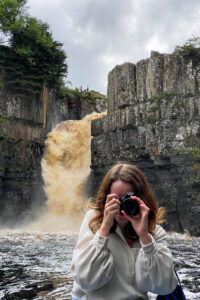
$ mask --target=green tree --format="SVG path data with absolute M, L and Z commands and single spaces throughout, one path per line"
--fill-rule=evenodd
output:
M 25 5 L 27 2 L 27 0 L 0 0 L 0 28 L 4 34 L 8 34 L 9 31 L 12 30 L 17 27 L 21 27 L 23 24 L 23 22 L 27 15 L 25 12 Z
M 27 0 L 0 0 L 0 29 L 9 39 L 9 48 L 6 46 L 0 48 L 0 62 L 5 70 L 5 81 L 12 84 L 19 92 L 23 90 L 30 92 L 40 93 L 44 85 L 50 88 L 59 89 L 60 79 L 64 77 L 67 73 L 66 55 L 62 48 L 63 44 L 53 40 L 48 24 L 41 21 L 28 15 L 26 6 Z
M 183 52 L 183 55 L 189 59 L 193 59 L 192 60 L 194 64 L 195 65 L 199 65 L 200 61 L 200 37 L 195 37 L 188 39 L 185 43 L 181 48 Z

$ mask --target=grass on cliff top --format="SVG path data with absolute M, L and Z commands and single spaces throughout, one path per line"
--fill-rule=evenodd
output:
M 66 87 L 62 87 L 59 92 L 58 95 L 59 97 L 63 98 L 65 97 L 73 100 L 78 99 L 88 99 L 89 103 L 94 101 L 95 104 L 95 100 L 100 99 L 105 99 L 106 101 L 106 96 L 96 91 L 92 90 L 83 90 L 83 91 L 77 88 L 73 89 Z

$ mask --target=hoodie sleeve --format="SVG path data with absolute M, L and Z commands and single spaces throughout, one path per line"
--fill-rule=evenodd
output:
M 165 295 L 171 293 L 175 288 L 177 284 L 177 279 L 174 270 L 172 254 L 171 253 L 167 246 L 164 229 L 160 226 L 156 226 L 155 234 L 152 237 L 152 243 L 144 246 L 140 240 L 141 246 L 136 262 L 136 280 L 138 287 L 147 292 L 150 292 L 161 295 Z
M 108 247 L 108 243 L 109 237 L 104 237 L 99 235 L 98 230 L 95 235 L 90 229 L 88 223 L 94 212 L 91 210 L 87 212 L 80 229 L 78 241 L 76 246 L 73 252 L 72 263 L 71 268 L 72 276 L 77 283 L 82 289 L 86 289 L 91 290 L 97 289 L 105 285 L 111 279 L 113 271 L 113 258 L 111 253 Z

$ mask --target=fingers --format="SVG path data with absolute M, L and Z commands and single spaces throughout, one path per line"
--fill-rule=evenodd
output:
M 119 200 L 114 198 L 115 199 L 110 200 L 109 202 L 105 204 L 105 207 L 111 206 L 115 204 L 118 204 L 116 205 L 120 206 L 120 201 Z
M 111 202 L 105 206 L 107 208 L 111 210 L 116 209 L 118 209 L 120 207 L 119 204 L 113 201 L 114 202 Z
M 139 197 L 135 196 L 130 196 L 130 198 L 131 198 L 138 202 L 138 204 L 144 204 L 144 203 Z
M 112 215 L 114 217 L 120 213 L 119 210 L 120 209 L 115 209 L 113 210 L 112 210 L 109 212 L 111 216 Z
M 120 196 L 116 194 L 109 194 L 108 196 L 107 194 L 106 203 L 108 203 L 114 198 L 116 198 Z
M 150 209 L 148 206 L 146 206 L 142 200 L 138 198 L 136 200 L 136 197 L 134 196 L 130 198 L 133 198 L 133 200 L 137 201 L 137 202 L 139 206 L 139 213 L 136 215 L 131 215 L 127 214 L 124 210 L 122 210 L 122 214 L 130 221 L 136 220 L 140 220 L 144 219 L 149 215 Z
M 118 196 L 117 194 L 111 194 L 107 196 L 107 198 L 104 210 L 105 214 L 108 214 L 113 216 L 120 213 L 120 201 L 121 200 L 114 198 Z
M 108 234 L 110 230 L 111 227 L 113 226 L 115 217 L 117 215 L 120 213 L 120 200 L 116 198 L 119 196 L 116 194 L 111 194 L 107 195 L 107 196 L 105 205 L 104 210 L 103 222 L 102 223 L 105 230 L 106 227 L 106 233 Z
M 117 213 L 120 213 L 120 202 L 116 199 L 111 200 L 109 203 L 108 202 L 105 206 L 105 211 L 109 213 L 115 211 L 117 211 Z
M 116 194 L 109 194 L 107 197 L 106 201 L 105 208 L 110 207 L 111 209 L 115 209 L 120 208 L 120 200 L 116 198 L 119 196 Z
M 127 220 L 132 221 L 132 219 L 133 217 L 129 215 L 123 210 L 120 212 L 122 213 L 124 217 L 126 217 Z
M 135 202 L 136 200 L 139 205 L 140 209 L 140 211 L 142 211 L 146 210 L 148 213 L 150 211 L 149 207 L 139 198 L 136 196 L 131 196 L 131 198 L 135 200 Z

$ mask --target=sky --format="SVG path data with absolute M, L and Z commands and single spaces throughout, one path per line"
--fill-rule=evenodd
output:
M 27 4 L 29 8 L 28 10 L 30 15 L 48 23 L 54 39 L 62 43 L 67 56 L 68 72 L 65 82 L 69 87 L 96 90 L 106 95 L 107 91 L 107 80 L 108 74 L 115 66 L 126 62 L 130 62 L 136 64 L 139 60 L 149 58 L 151 50 L 158 51 L 161 53 L 172 53 L 176 45 L 182 46 L 189 38 L 200 35 L 200 0 L 28 0 Z

